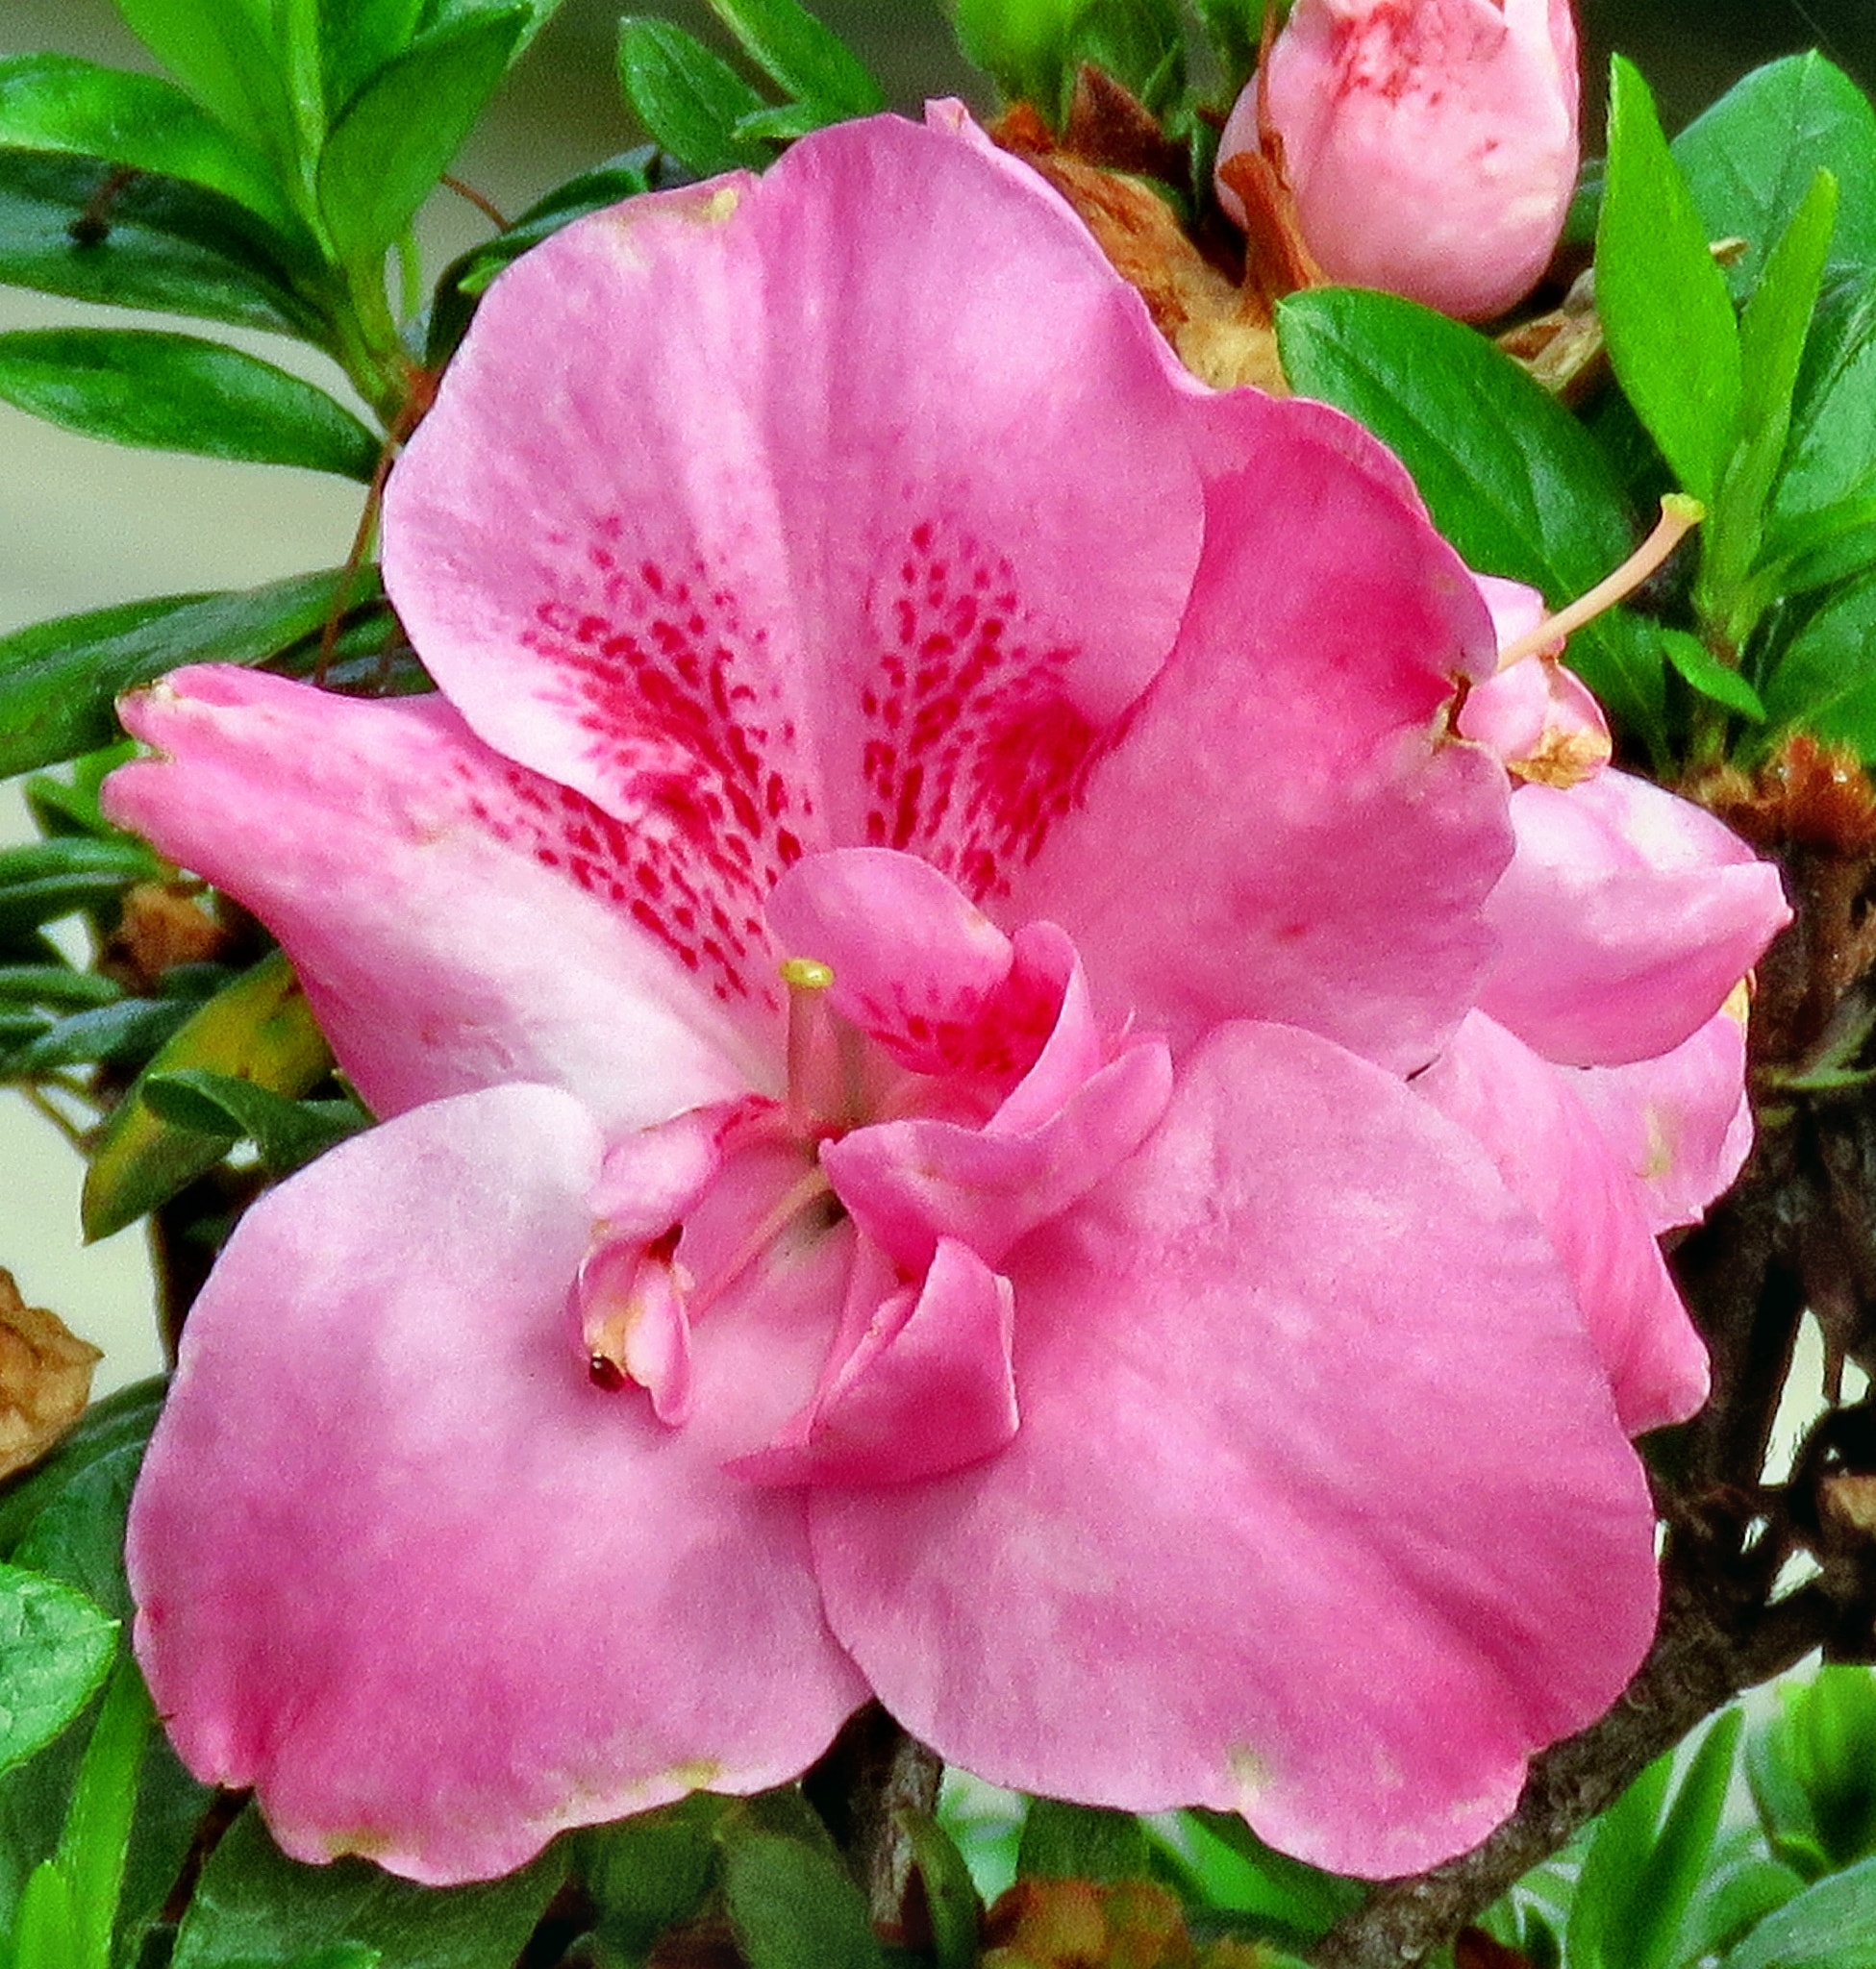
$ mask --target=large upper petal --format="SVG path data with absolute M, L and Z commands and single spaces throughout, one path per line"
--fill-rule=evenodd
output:
M 1483 1144 L 1510 1187 L 1542 1223 L 1575 1283 L 1585 1317 L 1608 1370 L 1623 1427 L 1634 1434 L 1688 1417 L 1705 1402 L 1709 1384 L 1708 1358 L 1655 1243 L 1656 1208 L 1640 1178 L 1584 1100 L 1585 1071 L 1553 1065 L 1481 1012 L 1470 1014 L 1439 1059 L 1413 1083 L 1416 1091 Z
M 113 773 L 103 795 L 110 813 L 252 909 L 287 946 L 340 1061 L 375 1110 L 386 1115 L 440 1096 L 515 1080 L 546 1081 L 573 1090 L 609 1129 L 637 1127 L 780 1080 L 782 1057 L 779 991 L 759 916 L 738 927 L 749 960 L 736 971 L 709 960 L 688 967 L 661 926 L 682 899 L 664 891 L 655 848 L 576 795 L 490 753 L 440 698 L 360 702 L 245 669 L 194 666 L 124 702 L 126 725 L 159 752 Z
M 695 813 L 697 860 L 733 856 L 769 885 L 802 850 L 850 843 L 913 849 L 985 898 L 1069 796 L 1088 746 L 1150 680 L 1171 647 L 1200 547 L 1202 494 L 1145 308 L 1054 193 L 959 134 L 880 117 L 810 135 L 767 172 L 645 198 L 566 227 L 498 280 L 389 484 L 385 511 L 385 578 L 423 660 L 485 740 L 629 818 L 653 784 L 681 790 Z
M 1237 1808 L 1280 1848 L 1338 1870 L 1401 1875 L 1470 1846 L 1512 1807 L 1530 1751 L 1590 1720 L 1613 1700 L 1645 1650 L 1654 1615 L 1653 1513 L 1556 1256 L 1474 1144 L 1391 1078 L 1301 1031 L 1239 1025 L 1218 1033 L 1187 1066 L 1162 1130 L 1075 1210 L 1012 1252 L 1019 1433 L 988 1463 L 918 1487 L 814 1494 L 814 1548 L 830 1619 L 894 1715 L 947 1757 L 1002 1783 L 1136 1810 L 1197 1802 Z
M 1458 673 L 1488 675 L 1496 653 L 1487 611 L 1463 564 L 1429 525 L 1397 466 L 1345 419 L 1320 406 L 1238 392 L 1191 402 L 1192 431 L 1208 475 L 1206 550 L 1176 652 L 1115 744 L 1092 768 L 1078 807 L 1055 826 L 1016 893 L 1018 913 L 1055 919 L 1075 938 L 1099 1004 L 1132 1007 L 1183 1047 L 1222 1018 L 1265 1018 L 1306 1026 L 1387 1065 L 1422 1065 L 1465 1010 L 1493 946 L 1480 909 L 1511 855 L 1504 774 L 1482 751 L 1447 740 L 1443 715 Z
M 1579 1066 L 1619 1064 L 1658 1056 L 1681 1044 L 1713 1016 L 1789 915 L 1776 870 L 1705 810 L 1625 772 L 1607 771 L 1573 787 L 1521 785 L 1511 801 L 1517 853 L 1487 908 L 1504 950 L 1478 1001 L 1484 1010 L 1549 1059 Z
M 818 1753 L 865 1690 L 822 1624 L 799 1495 L 741 1484 L 719 1469 L 720 1443 L 657 1423 L 638 1390 L 609 1393 L 590 1383 L 565 1297 L 592 1224 L 586 1199 L 601 1166 L 599 1132 L 573 1099 L 549 1087 L 506 1087 L 423 1108 L 346 1144 L 253 1207 L 192 1311 L 179 1369 L 133 1505 L 128 1554 L 143 1671 L 180 1754 L 204 1780 L 257 1789 L 277 1839 L 289 1854 L 317 1860 L 349 1850 L 433 1883 L 493 1875 L 522 1862 L 561 1827 L 611 1818 L 706 1786 L 746 1792 L 790 1779 Z M 811 1262 L 802 1281 L 816 1301 L 825 1283 Z M 789 1278 L 776 1267 L 770 1291 L 788 1297 Z

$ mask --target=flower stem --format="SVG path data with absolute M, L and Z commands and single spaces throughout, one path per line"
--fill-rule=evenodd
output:
M 879 1703 L 870 1702 L 851 1716 L 826 1754 L 803 1779 L 803 1793 L 831 1832 L 865 1895 L 872 1924 L 888 1942 L 903 1941 L 913 1868 L 912 1847 L 895 1816 L 907 1808 L 928 1815 L 936 1810 L 943 1765 L 936 1754 L 906 1732 Z

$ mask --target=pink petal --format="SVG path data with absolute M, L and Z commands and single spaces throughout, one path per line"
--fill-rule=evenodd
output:
M 1015 895 L 1014 913 L 1055 919 L 1075 939 L 1100 1005 L 1132 1008 L 1182 1048 L 1224 1017 L 1265 1017 L 1307 1027 L 1381 1062 L 1408 1070 L 1424 1063 L 1467 1007 L 1491 948 L 1479 910 L 1510 855 L 1503 775 L 1489 759 L 1442 735 L 1456 673 L 1489 674 L 1496 655 L 1486 611 L 1467 572 L 1346 420 L 1316 406 L 1238 392 L 1193 404 L 1209 473 L 1207 550 L 1178 649 L 1114 748 L 1093 767 L 1082 804 L 1056 826 Z
M 1317 1864 L 1369 1874 L 1405 1874 L 1467 1847 L 1512 1807 L 1531 1751 L 1595 1717 L 1615 1696 L 1646 1648 L 1655 1610 L 1654 1513 L 1566 1282 L 1540 1229 L 1508 1194 L 1480 1149 L 1390 1077 L 1297 1030 L 1232 1026 L 1189 1061 L 1161 1131 L 1075 1210 L 1012 1252 L 1021 1430 L 988 1463 L 914 1488 L 812 1495 L 814 1550 L 831 1620 L 894 1715 L 947 1757 L 998 1782 L 1132 1810 L 1196 1802 L 1242 1809 L 1265 1838 Z
M 360 702 L 249 670 L 195 666 L 124 701 L 123 718 L 160 756 L 118 769 L 104 790 L 109 813 L 251 908 L 286 944 L 339 1060 L 376 1112 L 392 1114 L 437 1097 L 518 1079 L 569 1087 L 609 1127 L 637 1127 L 772 1081 L 781 1058 L 779 1009 L 766 998 L 738 997 L 720 975 L 689 971 L 638 915 L 635 877 L 647 867 L 617 825 L 584 801 L 488 753 L 439 698 Z
M 1576 1285 L 1578 1298 L 1613 1386 L 1622 1426 L 1632 1434 L 1688 1418 L 1705 1402 L 1709 1384 L 1708 1357 L 1661 1258 L 1646 1191 L 1618 1157 L 1581 1095 L 1583 1072 L 1552 1065 L 1489 1019 L 1476 1012 L 1465 1021 L 1442 1057 L 1413 1082 L 1414 1091 L 1481 1142 L 1509 1186 L 1544 1227 Z
M 1486 910 L 1502 942 L 1502 958 L 1479 997 L 1481 1009 L 1551 1060 L 1577 1065 L 1620 1064 L 1660 1055 L 1679 1045 L 1710 1019 L 1789 916 L 1776 870 L 1703 810 L 1632 775 L 1611 771 L 1566 789 L 1535 784 L 1519 786 L 1511 801 L 1517 853 Z
M 521 260 L 492 287 L 432 411 L 391 478 L 384 517 L 386 580 L 424 660 L 484 738 L 626 816 L 654 783 L 690 818 L 697 860 L 753 870 L 764 888 L 804 851 L 848 842 L 913 849 L 984 897 L 1072 795 L 1083 756 L 1165 660 L 1200 548 L 1200 492 L 1156 336 L 1140 304 L 1058 198 L 957 135 L 885 118 L 842 125 L 802 139 L 759 183 L 742 177 L 648 198 L 574 224 Z
M 724 1477 L 703 1439 L 661 1426 L 636 1391 L 609 1395 L 589 1383 L 564 1301 L 592 1223 L 585 1198 L 600 1168 L 599 1134 L 574 1100 L 551 1088 L 504 1087 L 427 1107 L 340 1147 L 247 1213 L 191 1315 L 181 1366 L 135 1498 L 128 1549 L 141 1662 L 180 1754 L 205 1781 L 257 1788 L 277 1839 L 300 1858 L 361 1851 L 409 1877 L 437 1883 L 495 1874 L 523 1862 L 557 1831 L 655 1805 L 702 1784 L 751 1791 L 790 1778 L 818 1753 L 864 1689 L 822 1624 L 799 1499 Z
M 835 1360 L 815 1400 L 771 1448 L 732 1465 L 744 1478 L 766 1483 L 899 1484 L 968 1466 L 1001 1450 L 1017 1432 L 1018 1414 L 1012 1370 L 1013 1293 L 1010 1285 L 963 1244 L 941 1241 L 921 1284 L 884 1299 L 855 1348 Z
M 1729 1008 L 1716 1014 L 1680 1046 L 1662 1056 L 1622 1066 L 1584 1069 L 1573 1075 L 1573 1085 L 1616 1157 L 1640 1183 L 1656 1232 L 1699 1221 L 1713 1201 L 1733 1184 L 1753 1144 L 1753 1119 L 1745 1089 L 1746 1028 Z

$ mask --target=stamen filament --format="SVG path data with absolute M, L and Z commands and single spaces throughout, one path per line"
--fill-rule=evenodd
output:
M 687 1309 L 693 1321 L 709 1309 L 745 1273 L 795 1218 L 825 1196 L 834 1194 L 832 1183 L 818 1167 L 813 1167 L 792 1185 L 748 1233 L 718 1276 L 706 1285 L 695 1287 L 686 1295 Z
M 796 957 L 784 960 L 778 969 L 788 993 L 787 1046 L 787 1109 L 790 1130 L 799 1136 L 808 1134 L 813 1119 L 810 1091 L 817 1045 L 826 1019 L 825 995 L 835 981 L 831 967 L 815 960 Z
M 1661 518 L 1653 531 L 1629 559 L 1581 597 L 1502 648 L 1497 665 L 1499 672 L 1552 646 L 1627 597 L 1666 561 L 1687 534 L 1706 516 L 1703 503 L 1686 495 L 1669 493 L 1661 498 Z

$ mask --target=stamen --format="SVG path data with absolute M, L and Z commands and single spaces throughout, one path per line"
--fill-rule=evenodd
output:
M 1661 498 L 1662 516 L 1655 529 L 1628 560 L 1580 598 L 1511 642 L 1500 651 L 1497 666 L 1500 672 L 1553 646 L 1632 593 L 1668 559 L 1685 536 L 1705 517 L 1705 505 L 1690 496 L 1669 493 Z
M 796 957 L 784 960 L 778 970 L 788 994 L 787 1047 L 787 1110 L 790 1127 L 797 1135 L 806 1135 L 813 1120 L 811 1088 L 814 1060 L 827 1019 L 826 994 L 834 983 L 834 974 L 830 966 L 813 959 Z

